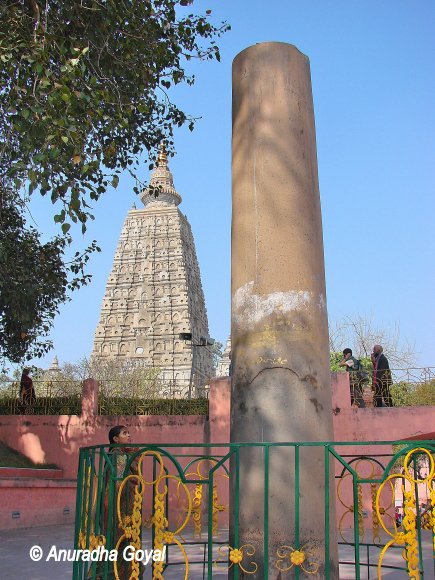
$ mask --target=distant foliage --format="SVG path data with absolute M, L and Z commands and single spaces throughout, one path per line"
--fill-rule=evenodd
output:
M 213 371 L 215 372 L 221 359 L 223 351 L 224 346 L 223 343 L 219 342 L 220 341 L 215 341 L 211 348 L 212 352 L 212 357 Z
M 393 383 L 390 388 L 394 406 L 414 406 L 435 405 L 435 379 L 425 377 L 413 376 L 409 373 L 408 380 L 398 380 L 397 374 L 393 369 L 392 376 Z M 330 370 L 333 372 L 346 372 L 345 367 L 339 367 L 339 362 L 344 359 L 342 352 L 330 352 Z M 369 357 L 364 357 L 360 359 L 363 368 L 368 374 L 370 385 L 373 370 L 373 366 Z
M 67 298 L 67 292 L 87 283 L 90 277 L 84 273 L 90 253 L 98 249 L 96 242 L 67 260 L 65 251 L 73 242 L 71 225 L 76 224 L 84 234 L 89 219 L 93 219 L 92 207 L 109 187 L 117 187 L 121 173 L 128 170 L 133 176 L 140 159 L 151 163 L 157 146 L 164 138 L 171 152 L 173 128 L 186 124 L 192 130 L 196 121 L 171 101 L 168 91 L 172 86 L 195 83 L 185 68 L 191 58 L 221 60 L 215 39 L 229 29 L 226 23 L 216 27 L 209 22 L 210 11 L 198 16 L 185 10 L 190 0 L 131 0 L 127 1 L 71 0 L 1 0 L 0 5 L 0 197 L 1 204 L 0 226 L 0 355 L 14 362 L 41 356 L 52 346 L 46 337 L 58 308 Z M 26 225 L 26 202 L 34 195 L 47 196 L 53 204 L 52 215 L 62 234 L 45 244 L 40 240 L 38 232 Z M 142 188 L 137 181 L 136 192 Z
M 335 353 L 342 352 L 344 348 L 351 348 L 355 357 L 363 361 L 363 365 L 365 360 L 370 360 L 370 355 L 375 344 L 380 344 L 383 348 L 384 353 L 389 360 L 390 368 L 402 369 L 411 367 L 415 365 L 415 348 L 404 340 L 400 335 L 400 331 L 397 325 L 392 331 L 383 328 L 379 328 L 371 318 L 362 316 L 357 314 L 352 316 L 346 316 L 334 324 L 329 326 L 329 333 L 330 351 Z
M 132 397 L 151 398 L 158 397 L 163 387 L 163 383 L 160 377 L 162 370 L 158 367 L 144 367 L 138 366 L 132 361 L 128 359 L 121 361 L 108 358 L 85 358 L 75 363 L 65 363 L 60 370 L 60 374 L 63 378 L 82 381 L 88 378 L 92 378 L 99 382 L 99 391 L 101 396 L 110 397 Z
M 393 384 L 391 388 L 392 399 L 395 406 L 424 406 L 431 405 L 435 406 L 435 380 L 415 384 L 407 382 L 401 382 Z

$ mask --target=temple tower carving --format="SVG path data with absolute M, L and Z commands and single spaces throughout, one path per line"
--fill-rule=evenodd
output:
M 165 150 L 162 144 L 149 186 L 140 194 L 144 206 L 141 210 L 134 207 L 127 214 L 114 257 L 112 269 L 108 279 L 101 309 L 100 319 L 96 329 L 92 357 L 111 357 L 120 361 L 129 359 L 139 366 L 160 367 L 163 381 L 186 391 L 193 371 L 193 386 L 198 387 L 207 383 L 212 374 L 212 354 L 209 347 L 195 347 L 179 338 L 179 333 L 192 333 L 192 343 L 199 344 L 202 337 L 208 337 L 208 323 L 203 292 L 193 236 L 189 222 L 178 208 L 182 198 L 175 189 Z M 194 359 L 195 368 L 191 368 L 194 347 L 196 351 Z

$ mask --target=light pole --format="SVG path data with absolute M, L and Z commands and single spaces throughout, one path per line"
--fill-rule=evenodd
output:
M 192 386 L 196 360 L 197 352 L 197 347 L 212 346 L 216 340 L 208 337 L 199 337 L 199 343 L 194 343 L 192 337 L 192 333 L 180 333 L 179 336 L 180 339 L 191 343 L 190 345 L 192 348 L 192 359 L 190 375 L 188 395 L 188 399 L 191 399 L 192 395 Z

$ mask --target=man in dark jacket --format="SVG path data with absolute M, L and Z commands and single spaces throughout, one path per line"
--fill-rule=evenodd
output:
M 372 355 L 371 353 L 371 358 L 373 366 L 373 383 L 374 397 L 373 401 L 374 407 L 380 407 L 384 406 L 388 407 L 392 407 L 393 405 L 390 389 L 392 382 L 391 372 L 389 366 L 388 360 L 383 353 L 383 349 L 381 345 L 374 345 Z

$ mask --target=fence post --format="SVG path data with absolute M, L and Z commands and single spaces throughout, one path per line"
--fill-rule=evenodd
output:
M 81 416 L 83 420 L 93 420 L 98 413 L 98 397 L 99 385 L 97 381 L 91 378 L 90 378 L 83 381 L 82 398 L 82 403 Z

